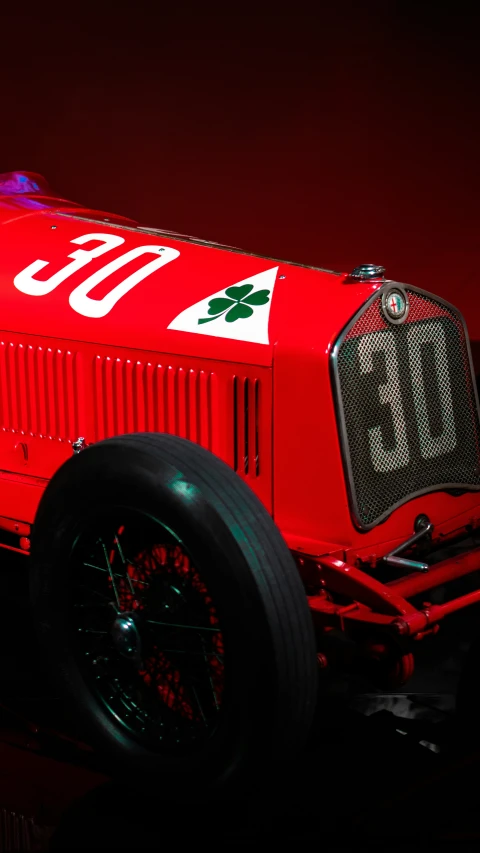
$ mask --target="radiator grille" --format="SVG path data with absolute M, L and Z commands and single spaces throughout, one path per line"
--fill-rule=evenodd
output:
M 415 495 L 439 489 L 474 489 L 480 487 L 479 446 L 479 420 L 465 329 L 460 315 L 450 306 L 425 294 L 409 288 L 407 292 L 410 310 L 404 323 L 395 325 L 388 322 L 383 313 L 380 293 L 349 325 L 333 349 L 332 363 L 337 395 L 340 430 L 353 514 L 359 526 L 367 530 L 384 518 L 396 507 Z
M 0 341 L 0 422 L 3 429 L 34 435 L 50 437 L 67 441 L 77 438 L 81 432 L 79 407 L 83 388 L 83 379 L 81 355 L 72 351 Z
M 218 452 L 218 425 L 219 421 L 218 376 L 213 372 L 132 360 L 97 356 L 93 364 L 94 421 L 95 440 L 100 440 L 110 436 L 141 431 L 169 433 L 191 440 L 214 452 Z

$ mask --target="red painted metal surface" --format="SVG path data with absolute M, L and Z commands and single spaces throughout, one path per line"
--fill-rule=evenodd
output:
M 379 613 L 387 615 L 400 614 L 404 615 L 415 612 L 415 608 L 406 601 L 403 596 L 364 572 L 339 560 L 331 558 L 323 558 L 319 563 L 319 573 L 320 579 L 325 581 L 325 587 L 338 595 L 346 596 L 367 606 Z
M 392 628 L 399 634 L 418 638 L 438 627 L 439 622 L 451 613 L 480 602 L 480 590 L 476 590 L 439 605 L 425 604 L 420 610 L 407 599 L 444 585 L 453 580 L 479 570 L 480 566 L 480 548 L 476 548 L 460 556 L 447 559 L 435 565 L 426 574 L 411 574 L 399 580 L 385 584 L 380 583 L 374 578 L 341 560 L 330 557 L 323 558 L 316 564 L 319 586 L 324 588 L 322 593 L 309 597 L 310 608 L 317 618 L 318 624 L 323 627 L 336 627 L 344 630 L 348 622 L 368 628 Z M 346 606 L 333 602 L 331 594 L 355 599 L 351 605 Z
M 453 579 L 467 575 L 480 569 L 480 548 L 476 548 L 469 552 L 443 561 L 431 567 L 427 574 L 410 574 L 401 579 L 387 584 L 389 590 L 405 598 L 409 598 L 449 582 Z
M 0 516 L 15 523 L 32 524 L 41 494 L 58 467 L 72 454 L 72 443 L 82 435 L 87 445 L 112 435 L 146 430 L 171 433 L 196 441 L 227 462 L 251 487 L 268 508 L 293 552 L 313 559 L 311 607 L 322 626 L 391 627 L 399 618 L 411 635 L 430 630 L 433 621 L 408 601 L 409 596 L 473 571 L 478 557 L 476 549 L 459 562 L 448 560 L 424 574 L 384 584 L 372 576 L 380 560 L 412 535 L 416 517 L 426 513 L 433 526 L 433 545 L 464 535 L 480 524 L 480 494 L 474 491 L 458 495 L 437 491 L 407 501 L 368 533 L 353 524 L 346 486 L 330 372 L 332 346 L 348 322 L 381 285 L 380 280 L 345 285 L 345 275 L 261 257 L 152 228 L 52 197 L 40 176 L 18 173 L 0 178 Z M 477 592 L 443 606 L 442 615 L 477 600 Z M 29 530 L 23 530 L 21 551 L 25 553 Z M 411 664 L 399 661 L 397 669 L 405 673 Z
M 270 446 L 262 452 L 264 480 L 273 469 L 276 475 L 261 489 L 285 538 L 310 540 L 310 549 L 322 553 L 340 548 L 362 557 L 374 548 L 377 558 L 410 534 L 417 513 L 426 512 L 437 530 L 462 512 L 471 517 L 479 502 L 472 492 L 461 497 L 433 494 L 405 504 L 380 527 L 366 534 L 355 530 L 349 511 L 329 374 L 329 356 L 332 343 L 348 320 L 378 287 L 378 282 L 344 286 L 342 276 L 275 261 L 138 228 L 135 223 L 94 212 L 84 212 L 42 195 L 43 209 L 25 207 L 32 193 L 0 203 L 2 225 L 2 266 L 0 273 L 4 357 L 0 360 L 3 421 L 0 442 L 0 470 L 17 471 L 11 436 L 26 433 L 29 461 L 23 466 L 30 475 L 48 479 L 69 453 L 67 444 L 83 434 L 89 443 L 113 432 L 137 430 L 166 418 L 166 430 L 194 436 L 224 458 L 230 456 L 226 446 L 220 447 L 233 415 L 220 376 L 215 387 L 220 365 L 228 364 L 273 369 L 275 437 L 270 442 L 268 417 L 251 417 L 243 447 L 254 448 L 258 432 Z M 222 289 L 277 268 L 268 324 L 268 344 L 215 336 L 211 325 L 203 335 L 167 328 L 182 311 Z M 105 266 L 144 246 L 179 253 L 123 294 L 105 316 L 92 318 L 72 309 L 69 299 L 88 277 L 98 276 Z M 141 272 L 151 255 L 140 255 L 95 285 L 90 300 L 99 303 L 121 285 L 126 276 Z M 12 283 L 29 268 L 29 283 L 44 295 L 24 293 Z M 245 431 L 242 412 L 253 405 L 240 400 L 237 405 L 237 442 Z M 165 406 L 155 408 L 154 374 L 157 389 L 160 375 Z M 49 282 L 68 267 L 74 271 L 45 294 Z M 77 269 L 70 255 L 84 252 L 85 264 Z M 103 252 L 102 239 L 113 240 L 113 247 Z M 90 234 L 101 238 L 75 243 Z M 257 464 L 247 466 L 250 480 Z M 12 217 L 11 203 L 17 203 L 16 217 Z M 261 397 L 267 400 L 262 380 Z

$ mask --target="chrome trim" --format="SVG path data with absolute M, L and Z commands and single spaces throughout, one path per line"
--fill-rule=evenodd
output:
M 348 449 L 348 443 L 337 364 L 339 350 L 344 338 L 362 315 L 386 288 L 396 286 L 404 288 L 442 304 L 460 319 L 464 331 L 467 355 L 470 367 L 473 392 L 480 421 L 480 411 L 478 391 L 473 366 L 470 343 L 466 324 L 462 314 L 455 306 L 433 293 L 411 285 L 388 280 L 381 287 L 377 288 L 374 292 L 348 322 L 335 341 L 330 354 L 330 369 L 334 404 L 336 413 L 341 454 L 345 473 L 345 481 L 352 519 L 356 528 L 361 532 L 367 532 L 388 519 L 395 510 L 417 497 L 436 492 L 462 489 L 462 493 L 480 491 L 480 484 L 476 486 L 462 483 L 440 483 L 407 495 L 387 510 L 373 522 L 366 526 L 359 518 L 353 475 Z
M 428 522 L 419 529 L 407 540 L 383 557 L 383 559 L 386 563 L 403 568 L 408 568 L 425 573 L 429 571 L 428 564 L 421 562 L 399 557 L 400 553 L 433 531 L 433 524 Z
M 73 212 L 64 212 L 51 208 L 44 213 L 71 219 L 79 220 L 118 229 L 125 230 L 139 234 L 148 234 L 158 237 L 163 237 L 180 242 L 185 242 L 210 248 L 219 249 L 280 264 L 323 272 L 341 277 L 345 273 L 320 267 L 262 255 L 242 249 L 178 233 L 158 228 L 133 224 L 127 224 L 112 222 L 105 218 L 96 218 L 83 216 Z
M 361 264 L 353 269 L 351 273 L 347 276 L 347 280 L 360 281 L 360 282 L 379 279 L 384 279 L 385 270 L 384 266 L 372 264 Z
M 429 570 L 428 564 L 408 559 L 395 556 L 390 556 L 388 560 L 385 557 L 384 559 L 387 563 L 396 567 L 408 569 L 414 571 L 418 571 L 426 574 Z

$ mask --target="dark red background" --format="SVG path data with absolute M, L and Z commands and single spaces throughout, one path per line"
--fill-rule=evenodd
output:
M 321 3 L 258 4 L 255 9 L 225 1 L 224 5 L 147 2 L 48 3 L 39 0 L 31 7 L 19 0 L 11 10 L 5 1 L 0 12 L 0 172 L 18 169 L 40 171 L 61 195 L 148 222 L 275 256 L 344 270 L 366 261 L 386 264 L 388 276 L 452 294 L 466 285 L 476 313 L 480 128 L 479 117 L 478 24 L 467 4 L 385 0 Z M 54 823 L 65 802 L 97 782 L 67 779 L 65 769 L 35 766 L 29 774 L 15 752 L 2 751 L 1 806 L 30 814 L 43 810 L 43 823 Z M 442 815 L 456 817 L 449 791 L 442 778 Z M 433 823 L 434 806 L 425 807 L 422 792 L 422 831 Z M 474 784 L 459 789 L 476 792 Z
M 275 256 L 344 270 L 363 262 L 384 263 L 388 276 L 437 289 L 442 281 L 460 282 L 476 272 L 479 188 L 478 22 L 465 6 L 414 2 L 318 3 L 259 6 L 144 3 L 37 5 L 3 12 L 0 50 L 1 102 L 0 170 L 27 169 L 42 172 L 60 194 L 96 207 L 123 213 L 143 221 Z

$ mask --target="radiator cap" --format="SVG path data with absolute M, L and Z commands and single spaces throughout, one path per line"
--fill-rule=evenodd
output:
M 351 283 L 367 281 L 384 280 L 385 276 L 385 269 L 383 266 L 371 264 L 363 264 L 356 267 L 348 274 L 344 280 L 345 283 Z

